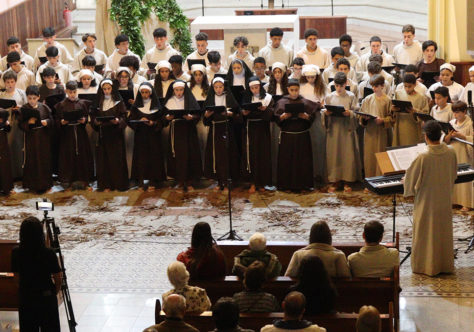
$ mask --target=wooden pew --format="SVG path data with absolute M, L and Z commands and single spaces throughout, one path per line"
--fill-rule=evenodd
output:
M 304 318 L 323 327 L 329 332 L 354 331 L 358 314 L 354 313 L 338 313 L 334 314 L 329 314 L 310 316 Z M 243 328 L 252 329 L 257 332 L 265 325 L 272 324 L 274 320 L 283 318 L 283 313 L 240 313 L 239 326 Z M 211 311 L 207 311 L 199 315 L 194 314 L 186 315 L 185 322 L 194 326 L 200 331 L 210 331 L 214 329 L 214 324 Z M 382 326 L 382 332 L 394 332 L 394 325 L 393 304 L 389 303 L 387 308 L 388 314 L 381 314 Z M 155 305 L 155 325 L 160 323 L 165 319 L 165 314 L 161 310 L 161 304 L 158 298 Z
M 339 312 L 357 312 L 362 305 L 370 304 L 377 308 L 382 313 L 386 313 L 388 303 L 393 302 L 394 314 L 397 323 L 399 319 L 399 295 L 400 291 L 399 268 L 395 267 L 392 278 L 363 278 L 343 279 L 337 278 L 332 280 L 337 290 L 338 294 L 335 305 L 335 310 Z M 212 303 L 214 303 L 220 298 L 226 296 L 232 297 L 234 294 L 243 290 L 242 282 L 235 276 L 227 276 L 225 280 L 203 281 L 190 281 L 191 285 L 200 287 L 205 289 Z M 277 277 L 276 279 L 266 282 L 263 287 L 263 290 L 272 294 L 281 302 L 288 292 L 290 286 L 296 281 L 288 277 Z
M 8 240 L 0 240 L 0 311 L 14 311 L 18 310 L 19 301 L 18 296 L 18 277 L 11 275 L 11 256 L 11 252 L 14 247 L 18 245 L 18 241 Z M 10 273 L 10 274 L 6 275 L 6 273 Z
M 282 266 L 282 276 L 285 272 L 291 259 L 293 253 L 297 250 L 305 247 L 309 244 L 306 242 L 294 242 L 270 241 L 267 244 L 267 250 L 277 256 Z M 234 257 L 245 249 L 248 249 L 248 241 L 218 241 L 217 243 L 223 252 L 226 260 L 226 274 L 231 275 L 234 262 Z M 364 246 L 364 242 L 345 242 L 343 243 L 333 243 L 334 247 L 344 252 L 347 258 L 352 253 L 357 252 Z M 396 236 L 395 243 L 380 243 L 389 248 L 399 248 L 399 234 L 397 231 Z

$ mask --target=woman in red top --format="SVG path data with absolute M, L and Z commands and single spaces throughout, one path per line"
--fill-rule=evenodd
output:
M 205 222 L 198 222 L 193 229 L 191 243 L 191 247 L 177 256 L 177 260 L 183 262 L 190 274 L 190 279 L 198 280 L 215 279 L 224 278 L 226 274 L 225 259 L 223 253 L 217 245 L 211 234 L 211 229 L 209 224 Z

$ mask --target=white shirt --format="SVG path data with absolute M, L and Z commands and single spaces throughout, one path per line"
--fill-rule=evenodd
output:
M 105 75 L 106 77 L 110 77 L 111 72 L 115 72 L 118 69 L 120 61 L 124 56 L 134 56 L 138 58 L 140 61 L 139 57 L 130 50 L 129 49 L 125 55 L 120 54 L 117 49 L 115 49 L 112 54 L 107 60 L 105 71 Z
M 47 62 L 39 67 L 37 72 L 36 75 L 36 82 L 39 86 L 43 84 L 42 80 L 41 75 L 44 69 L 48 67 L 53 68 L 58 75 L 61 82 L 63 86 L 69 81 L 74 79 L 70 71 L 69 67 L 62 63 L 58 62 L 56 66 L 54 68 L 47 60 Z
M 443 122 L 447 122 L 451 121 L 454 117 L 451 106 L 452 106 L 449 102 L 445 107 L 441 109 L 438 105 L 434 105 L 431 110 L 430 114 L 435 120 Z
M 78 95 L 83 94 L 96 94 L 98 90 L 98 85 L 94 87 L 90 87 L 86 89 L 82 88 L 78 88 L 77 91 L 77 93 Z
M 272 66 L 272 64 L 276 62 L 280 62 L 284 64 L 288 67 L 290 67 L 293 57 L 293 50 L 289 48 L 281 43 L 279 47 L 275 48 L 271 46 L 271 41 L 259 51 L 258 56 L 264 58 L 266 62 L 267 67 Z
M 83 48 L 82 50 L 75 54 L 74 60 L 71 66 L 72 68 L 72 72 L 74 73 L 83 69 L 82 62 L 83 59 L 87 56 L 93 56 L 96 61 L 96 66 L 103 65 L 107 64 L 107 57 L 105 53 L 103 51 L 96 49 L 90 54 L 86 53 L 86 48 Z
M 26 104 L 27 102 L 27 98 L 24 90 L 23 90 L 16 88 L 12 94 L 11 94 L 6 91 L 0 92 L 0 99 L 15 100 L 16 104 L 20 107 Z
M 132 82 L 135 84 L 140 85 L 142 83 L 147 81 L 146 78 L 138 74 L 138 72 L 136 72 L 132 78 Z
M 359 252 L 353 253 L 348 256 L 348 261 L 351 271 L 353 277 L 386 277 L 391 276 L 395 266 L 399 266 L 399 253 L 397 249 L 393 248 L 387 248 L 381 245 L 377 245 L 373 246 L 365 246 L 360 249 Z
M 414 40 L 412 45 L 410 46 L 405 45 L 404 42 L 402 42 L 396 45 L 393 50 L 393 55 L 396 63 L 403 64 L 411 64 L 415 65 L 423 58 L 422 53 L 422 47 L 419 41 Z
M 319 66 L 319 68 L 327 68 L 331 63 L 330 54 L 324 49 L 318 46 L 314 52 L 312 52 L 308 50 L 306 44 L 302 49 L 297 52 L 296 57 L 300 57 L 304 59 L 306 65 L 307 64 L 313 64 Z
M 183 71 L 181 75 L 176 79 L 181 80 L 185 82 L 189 82 L 191 78 L 191 77 L 187 72 Z
M 415 87 L 415 91 L 420 94 L 423 95 L 425 95 L 427 91 L 427 90 L 426 86 L 418 81 L 417 82 Z M 397 85 L 395 90 L 398 91 L 404 90 L 404 86 L 403 82 Z
M 253 63 L 255 58 L 247 51 L 244 59 L 237 58 L 237 51 L 236 51 L 228 57 L 228 60 L 227 67 L 231 67 L 230 66 L 233 60 L 238 59 L 239 59 L 245 62 L 249 69 L 252 69 L 253 67 Z M 232 68 L 229 68 L 229 70 L 232 70 Z
M 243 70 L 242 69 L 242 73 L 238 75 L 234 74 L 233 75 L 233 86 L 243 86 L 245 89 L 245 75 Z
M 335 65 L 331 63 L 331 65 L 327 68 L 326 68 L 322 74 L 322 78 L 326 85 L 330 84 L 329 83 L 329 78 L 334 78 L 335 74 L 339 71 L 333 66 Z M 354 69 L 352 68 L 350 68 L 347 78 L 351 80 L 356 80 L 356 74 Z
M 454 102 L 460 100 L 460 97 L 464 89 L 462 85 L 458 83 L 453 81 L 452 85 L 447 86 L 451 100 L 454 104 Z M 443 86 L 442 82 L 438 82 L 432 85 L 431 85 L 425 95 L 431 100 L 431 96 L 430 91 L 434 91 L 439 87 Z
M 201 101 L 206 99 L 206 97 L 202 95 L 202 91 L 203 91 L 200 84 L 196 84 L 191 90 L 191 91 L 193 95 L 197 101 Z M 190 86 L 190 83 L 188 83 L 188 86 Z
M 350 56 L 346 57 L 345 57 L 350 63 L 351 69 L 353 69 L 355 70 L 357 62 L 359 61 L 359 56 L 355 53 L 351 53 Z
M 469 81 L 465 87 L 462 92 L 460 98 L 460 100 L 464 102 L 469 105 L 468 98 L 468 91 L 472 91 L 471 96 L 472 94 L 471 103 L 473 103 L 474 105 L 474 83 L 470 82 Z
M 145 114 L 151 114 L 150 110 L 151 106 L 151 100 L 150 98 L 147 100 L 143 100 L 143 107 L 138 108 L 140 112 L 144 113 Z
M 215 74 L 227 74 L 227 70 L 226 70 L 221 66 L 218 72 L 216 72 L 212 71 L 211 67 L 209 65 L 206 69 L 207 73 L 207 77 L 208 77 L 209 84 L 212 84 L 212 80 L 214 79 Z
M 74 59 L 72 57 L 67 49 L 64 45 L 57 42 L 56 43 L 55 41 L 54 46 L 58 48 L 59 58 L 60 62 L 67 65 L 72 63 Z M 41 57 L 46 57 L 46 50 L 47 48 L 46 43 L 43 43 L 36 51 L 34 58 L 34 67 L 38 69 L 41 65 L 41 63 L 39 59 Z
M 260 95 L 258 94 L 257 96 L 253 95 L 252 98 L 252 103 L 261 102 L 263 107 L 267 107 L 270 103 L 272 100 L 272 95 L 266 93 L 264 98 L 262 99 L 260 99 Z
M 23 68 L 17 73 L 17 79 L 16 88 L 23 90 L 26 90 L 27 87 L 31 85 L 36 85 L 35 76 L 32 72 L 25 67 L 23 65 Z M 0 88 L 4 88 L 5 87 L 3 79 L 3 77 L 0 81 Z M 9 69 L 5 71 L 2 75 L 9 71 L 13 71 L 10 67 Z
M 172 110 L 184 110 L 185 108 L 185 100 L 184 96 L 180 98 L 177 98 L 177 97 L 173 95 L 167 102 L 165 106 L 166 106 L 167 109 Z
M 156 65 L 159 61 L 164 60 L 168 61 L 171 56 L 175 55 L 179 55 L 180 53 L 169 45 L 170 44 L 166 44 L 165 48 L 162 50 L 160 50 L 155 46 L 148 50 L 144 56 L 140 67 L 146 71 L 150 68 L 148 68 L 148 63 L 156 63 Z
M 370 79 L 369 79 L 362 81 L 358 86 L 358 94 L 359 98 L 363 98 L 364 94 L 364 87 L 371 88 L 373 88 L 372 87 L 369 82 L 370 82 Z M 386 81 L 385 79 L 383 92 L 388 96 L 392 95 L 391 94 L 391 86 L 387 80 Z
M 21 50 L 20 60 L 22 63 L 23 61 L 25 66 L 28 70 L 33 71 L 34 69 L 34 59 L 29 55 L 22 51 Z M 0 63 L 0 71 L 2 72 L 7 70 L 8 69 L 7 60 L 7 56 L 5 56 L 1 58 Z
M 226 96 L 227 95 L 223 94 L 219 96 L 217 95 L 215 95 L 215 106 L 225 106 L 226 108 Z
M 207 56 L 209 51 L 207 50 L 204 55 L 203 53 L 201 56 L 197 50 L 190 54 L 189 54 L 184 63 L 182 68 L 184 72 L 188 72 L 190 69 L 188 66 L 187 60 L 189 59 L 196 60 L 204 60 L 207 68 L 208 65 L 209 67 L 209 61 Z

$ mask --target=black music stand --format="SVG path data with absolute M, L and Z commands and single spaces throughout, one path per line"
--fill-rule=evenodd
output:
M 474 108 L 473 104 L 472 95 L 472 91 L 468 91 L 468 103 L 469 117 L 470 115 L 472 121 L 474 121 Z M 474 234 L 468 237 L 458 239 L 458 241 L 468 241 L 468 246 L 466 250 L 465 251 L 466 254 L 471 250 L 474 248 Z M 474 122 L 473 123 L 473 129 L 474 127 Z M 474 161 L 473 159 L 473 163 L 474 165 Z
M 225 120 L 226 128 L 226 147 L 228 155 L 228 176 L 227 180 L 228 190 L 228 202 L 229 224 L 229 231 L 217 239 L 219 241 L 226 240 L 230 240 L 243 241 L 237 234 L 235 230 L 233 230 L 232 215 L 232 197 L 231 193 L 232 189 L 231 161 L 230 138 L 229 136 L 230 132 L 230 125 L 229 123 L 230 121 L 226 113 L 226 122 Z

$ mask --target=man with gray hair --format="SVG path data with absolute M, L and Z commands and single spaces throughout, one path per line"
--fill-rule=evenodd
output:
M 188 324 L 183 321 L 185 315 L 186 309 L 186 301 L 184 297 L 180 295 L 176 294 L 172 294 L 167 297 L 164 301 L 163 306 L 163 310 L 166 316 L 164 321 L 159 324 L 154 325 L 147 328 L 142 332 L 198 332 L 200 331 Z
M 234 258 L 234 264 L 232 272 L 233 274 L 243 278 L 247 267 L 255 261 L 259 261 L 263 263 L 265 267 L 265 273 L 266 279 L 272 279 L 280 275 L 282 267 L 277 256 L 271 253 L 266 250 L 266 237 L 261 233 L 257 232 L 250 237 L 249 242 L 249 249 L 244 250 Z

